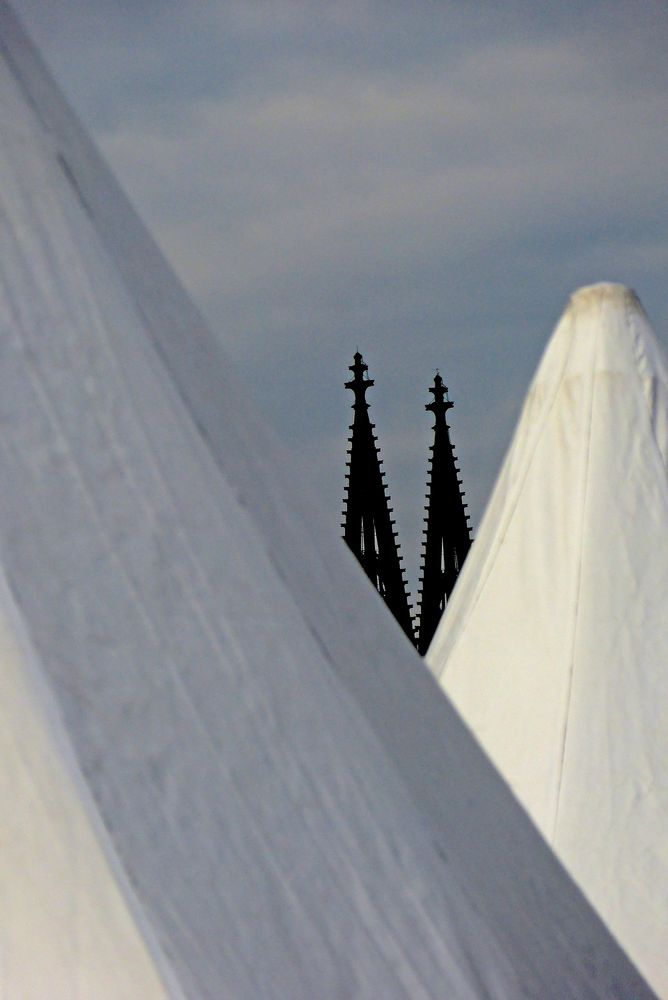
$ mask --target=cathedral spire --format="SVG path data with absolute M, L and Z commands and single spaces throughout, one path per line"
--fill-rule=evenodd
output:
M 433 413 L 435 421 L 425 508 L 427 512 L 422 566 L 419 623 L 417 642 L 418 651 L 425 655 L 471 544 L 470 532 L 456 458 L 450 439 L 446 413 L 454 404 L 449 400 L 447 388 L 438 372 L 429 391 L 434 397 L 424 408 Z
M 373 425 L 369 418 L 366 391 L 375 384 L 367 375 L 368 366 L 363 360 L 361 353 L 357 351 L 350 369 L 354 377 L 344 385 L 354 393 L 354 415 L 349 443 L 343 517 L 344 539 L 412 643 L 415 642 L 411 613 L 394 523 L 391 514 L 380 454 Z

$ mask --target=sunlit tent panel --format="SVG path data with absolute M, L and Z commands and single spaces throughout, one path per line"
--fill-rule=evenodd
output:
M 475 543 L 428 655 L 432 669 L 544 834 L 613 931 L 661 996 L 668 996 L 668 488 L 668 363 L 635 294 L 622 286 L 606 284 L 582 289 L 573 296 L 550 342 L 530 388 L 519 423 Z
M 12 851 L 0 857 L 0 982 L 6 999 L 180 995 L 197 1000 L 322 997 L 602 998 L 649 996 L 632 966 L 560 867 L 448 704 L 318 507 L 294 463 L 249 409 L 222 353 L 61 99 L 5 3 L 0 2 L 0 551 L 4 581 L 0 605 L 7 636 L 0 652 L 6 755 L 1 758 L 3 837 L 12 836 Z M 17 926 L 24 911 L 39 929 L 44 898 L 62 919 L 48 918 L 49 943 Z M 9 862 L 25 849 L 39 860 L 32 874 Z M 10 905 L 21 892 L 25 911 Z

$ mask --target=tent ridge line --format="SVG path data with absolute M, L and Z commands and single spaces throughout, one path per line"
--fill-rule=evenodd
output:
M 568 660 L 568 676 L 566 688 L 565 710 L 557 779 L 557 788 L 550 844 L 554 845 L 556 840 L 568 738 L 570 710 L 572 698 L 575 661 L 575 647 L 580 615 L 580 598 L 582 579 L 584 524 L 589 492 L 589 473 L 594 402 L 597 381 L 595 377 L 597 352 L 602 324 L 598 324 L 595 343 L 592 352 L 588 424 L 583 459 L 583 491 L 580 515 L 579 545 L 578 549 L 579 553 L 575 580 L 573 605 L 574 609 L 573 622 Z

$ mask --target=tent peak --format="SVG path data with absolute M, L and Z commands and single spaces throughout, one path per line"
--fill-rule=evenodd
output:
M 606 379 L 612 371 L 630 379 L 649 377 L 665 372 L 665 362 L 657 345 L 643 306 L 635 292 L 622 284 L 610 283 L 599 283 L 577 289 L 571 296 L 551 338 L 549 339 L 529 392 L 531 398 L 537 391 L 540 397 L 546 384 L 557 386 L 576 378 L 602 375 Z
M 621 283 L 601 282 L 579 288 L 571 295 L 566 313 L 578 318 L 594 309 L 599 309 L 603 306 L 610 306 L 625 310 L 644 313 L 642 305 L 635 291 Z

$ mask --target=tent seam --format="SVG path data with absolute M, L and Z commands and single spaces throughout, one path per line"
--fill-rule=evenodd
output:
M 580 516 L 579 544 L 578 549 L 579 554 L 574 592 L 574 605 L 573 626 L 571 635 L 565 705 L 565 712 L 558 772 L 554 817 L 550 844 L 555 845 L 559 815 L 569 728 L 569 720 L 572 697 L 575 662 L 575 647 L 579 621 L 580 597 L 582 581 L 584 527 L 589 490 L 589 474 L 594 400 L 596 389 L 596 367 L 597 349 L 600 336 L 601 323 L 599 324 L 592 354 L 591 387 L 586 445 L 584 452 L 584 473 L 583 492 Z

